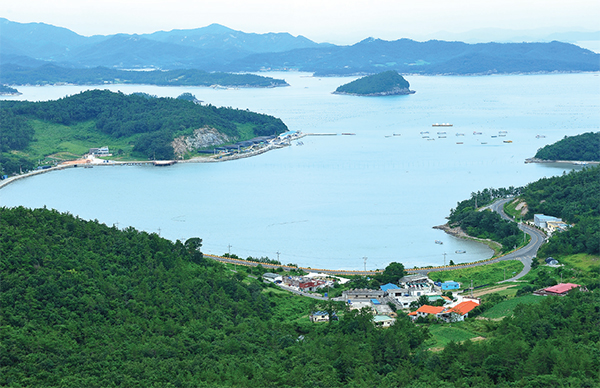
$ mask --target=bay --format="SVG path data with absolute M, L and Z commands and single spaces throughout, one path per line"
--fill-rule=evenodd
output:
M 578 167 L 569 165 L 525 164 L 523 159 L 533 156 L 538 148 L 567 136 L 600 129 L 600 78 L 597 73 L 577 74 L 513 75 L 473 77 L 440 77 L 406 76 L 416 94 L 381 98 L 365 98 L 330 94 L 339 86 L 356 78 L 317 78 L 305 73 L 275 72 L 266 75 L 287 80 L 291 87 L 270 89 L 223 89 L 137 85 L 109 85 L 102 88 L 129 93 L 141 91 L 163 97 L 175 97 L 187 91 L 206 103 L 255 111 L 280 117 L 290 129 L 310 133 L 337 133 L 337 136 L 306 136 L 289 147 L 250 158 L 220 163 L 185 163 L 166 168 L 146 167 L 101 167 L 53 172 L 13 183 L 0 190 L 0 206 L 48 207 L 123 228 L 130 226 L 172 239 L 203 238 L 203 252 L 221 254 L 230 251 L 240 256 L 263 256 L 314 268 L 364 269 L 369 269 L 384 268 L 389 262 L 398 261 L 409 267 L 478 260 L 490 257 L 492 252 L 483 244 L 457 239 L 431 228 L 444 223 L 450 209 L 473 192 L 489 187 L 521 186 L 543 177 L 557 175 Z M 66 86 L 18 87 L 24 95 L 5 99 L 50 100 L 95 87 Z M 453 127 L 431 127 L 432 123 L 453 123 Z M 497 137 L 500 131 L 506 131 L 506 137 Z M 356 133 L 345 137 L 340 133 Z

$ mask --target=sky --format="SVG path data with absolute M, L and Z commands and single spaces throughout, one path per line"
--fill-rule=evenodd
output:
M 81 35 L 108 35 L 118 33 L 138 34 L 177 29 L 189 29 L 202 27 L 215 23 L 248 33 L 287 32 L 295 36 L 302 35 L 314 41 L 341 44 L 352 44 L 369 37 L 391 40 L 403 38 L 430 38 L 440 31 L 458 33 L 484 28 L 526 30 L 547 28 L 549 32 L 578 31 L 597 31 L 600 18 L 600 0 L 359 0 L 208 0 L 27 0 L 11 1 L 0 1 L 0 16 L 19 23 L 40 22 L 70 29 Z

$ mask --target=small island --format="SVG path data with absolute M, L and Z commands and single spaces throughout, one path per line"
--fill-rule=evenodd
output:
M 415 91 L 409 90 L 410 84 L 403 77 L 394 70 L 391 70 L 380 73 L 363 77 L 347 84 L 338 87 L 333 94 L 338 94 L 360 96 L 381 96 L 406 95 L 415 93 Z
M 19 95 L 21 94 L 18 90 L 3 84 L 0 84 L 0 95 Z
M 539 149 L 534 157 L 525 161 L 528 162 L 561 162 L 559 161 L 581 163 L 600 162 L 600 132 L 589 132 L 578 135 L 572 136 L 567 136 L 555 143 L 547 145 Z

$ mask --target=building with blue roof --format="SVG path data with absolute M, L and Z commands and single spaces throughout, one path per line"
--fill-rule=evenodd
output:
M 458 289 L 460 288 L 460 283 L 453 281 L 446 281 L 441 284 L 441 287 L 443 291 Z
M 388 292 L 389 290 L 400 289 L 398 286 L 392 283 L 388 283 L 384 285 L 382 285 L 381 284 L 380 289 L 385 292 Z

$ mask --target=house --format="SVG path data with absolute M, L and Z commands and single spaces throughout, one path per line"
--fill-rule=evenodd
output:
M 394 324 L 395 320 L 395 318 L 389 316 L 383 315 L 375 315 L 373 318 L 373 322 L 375 326 L 384 328 L 389 327 Z
M 553 225 L 554 229 L 555 228 L 560 224 L 564 224 L 563 220 L 552 216 L 548 216 L 543 214 L 535 214 L 534 217 L 534 225 L 540 228 L 550 230 L 550 228 L 549 223 Z
M 432 315 L 437 318 L 439 314 L 443 312 L 446 308 L 442 306 L 436 306 L 422 305 L 416 310 L 416 314 L 412 316 L 415 319 L 419 317 L 427 317 L 428 315 Z
M 105 147 L 97 148 L 90 148 L 89 153 L 90 155 L 103 156 L 109 156 L 109 149 L 106 145 Z
M 469 312 L 480 304 L 473 300 L 468 300 L 458 304 L 451 308 L 444 311 L 443 313 L 439 314 L 439 318 L 448 322 L 456 322 L 463 321 L 467 317 Z
M 310 316 L 310 321 L 314 323 L 317 322 L 328 322 L 329 320 L 329 313 L 324 311 L 316 311 L 318 312 L 313 312 Z M 335 312 L 332 315 L 332 320 L 339 320 Z
M 546 296 L 550 295 L 559 296 L 564 296 L 571 290 L 578 287 L 582 287 L 580 285 L 571 283 L 561 283 L 554 286 L 548 287 L 544 289 L 538 290 L 533 293 L 536 295 L 541 295 Z
M 282 276 L 275 273 L 267 272 L 262 275 L 263 279 L 263 280 L 271 282 L 277 282 L 281 283 L 282 280 Z
M 384 292 L 380 290 L 366 289 L 352 289 L 350 290 L 343 291 L 342 295 L 343 299 L 378 299 L 384 297 Z
M 440 284 L 443 291 L 458 289 L 460 288 L 460 283 L 453 281 L 446 281 Z

